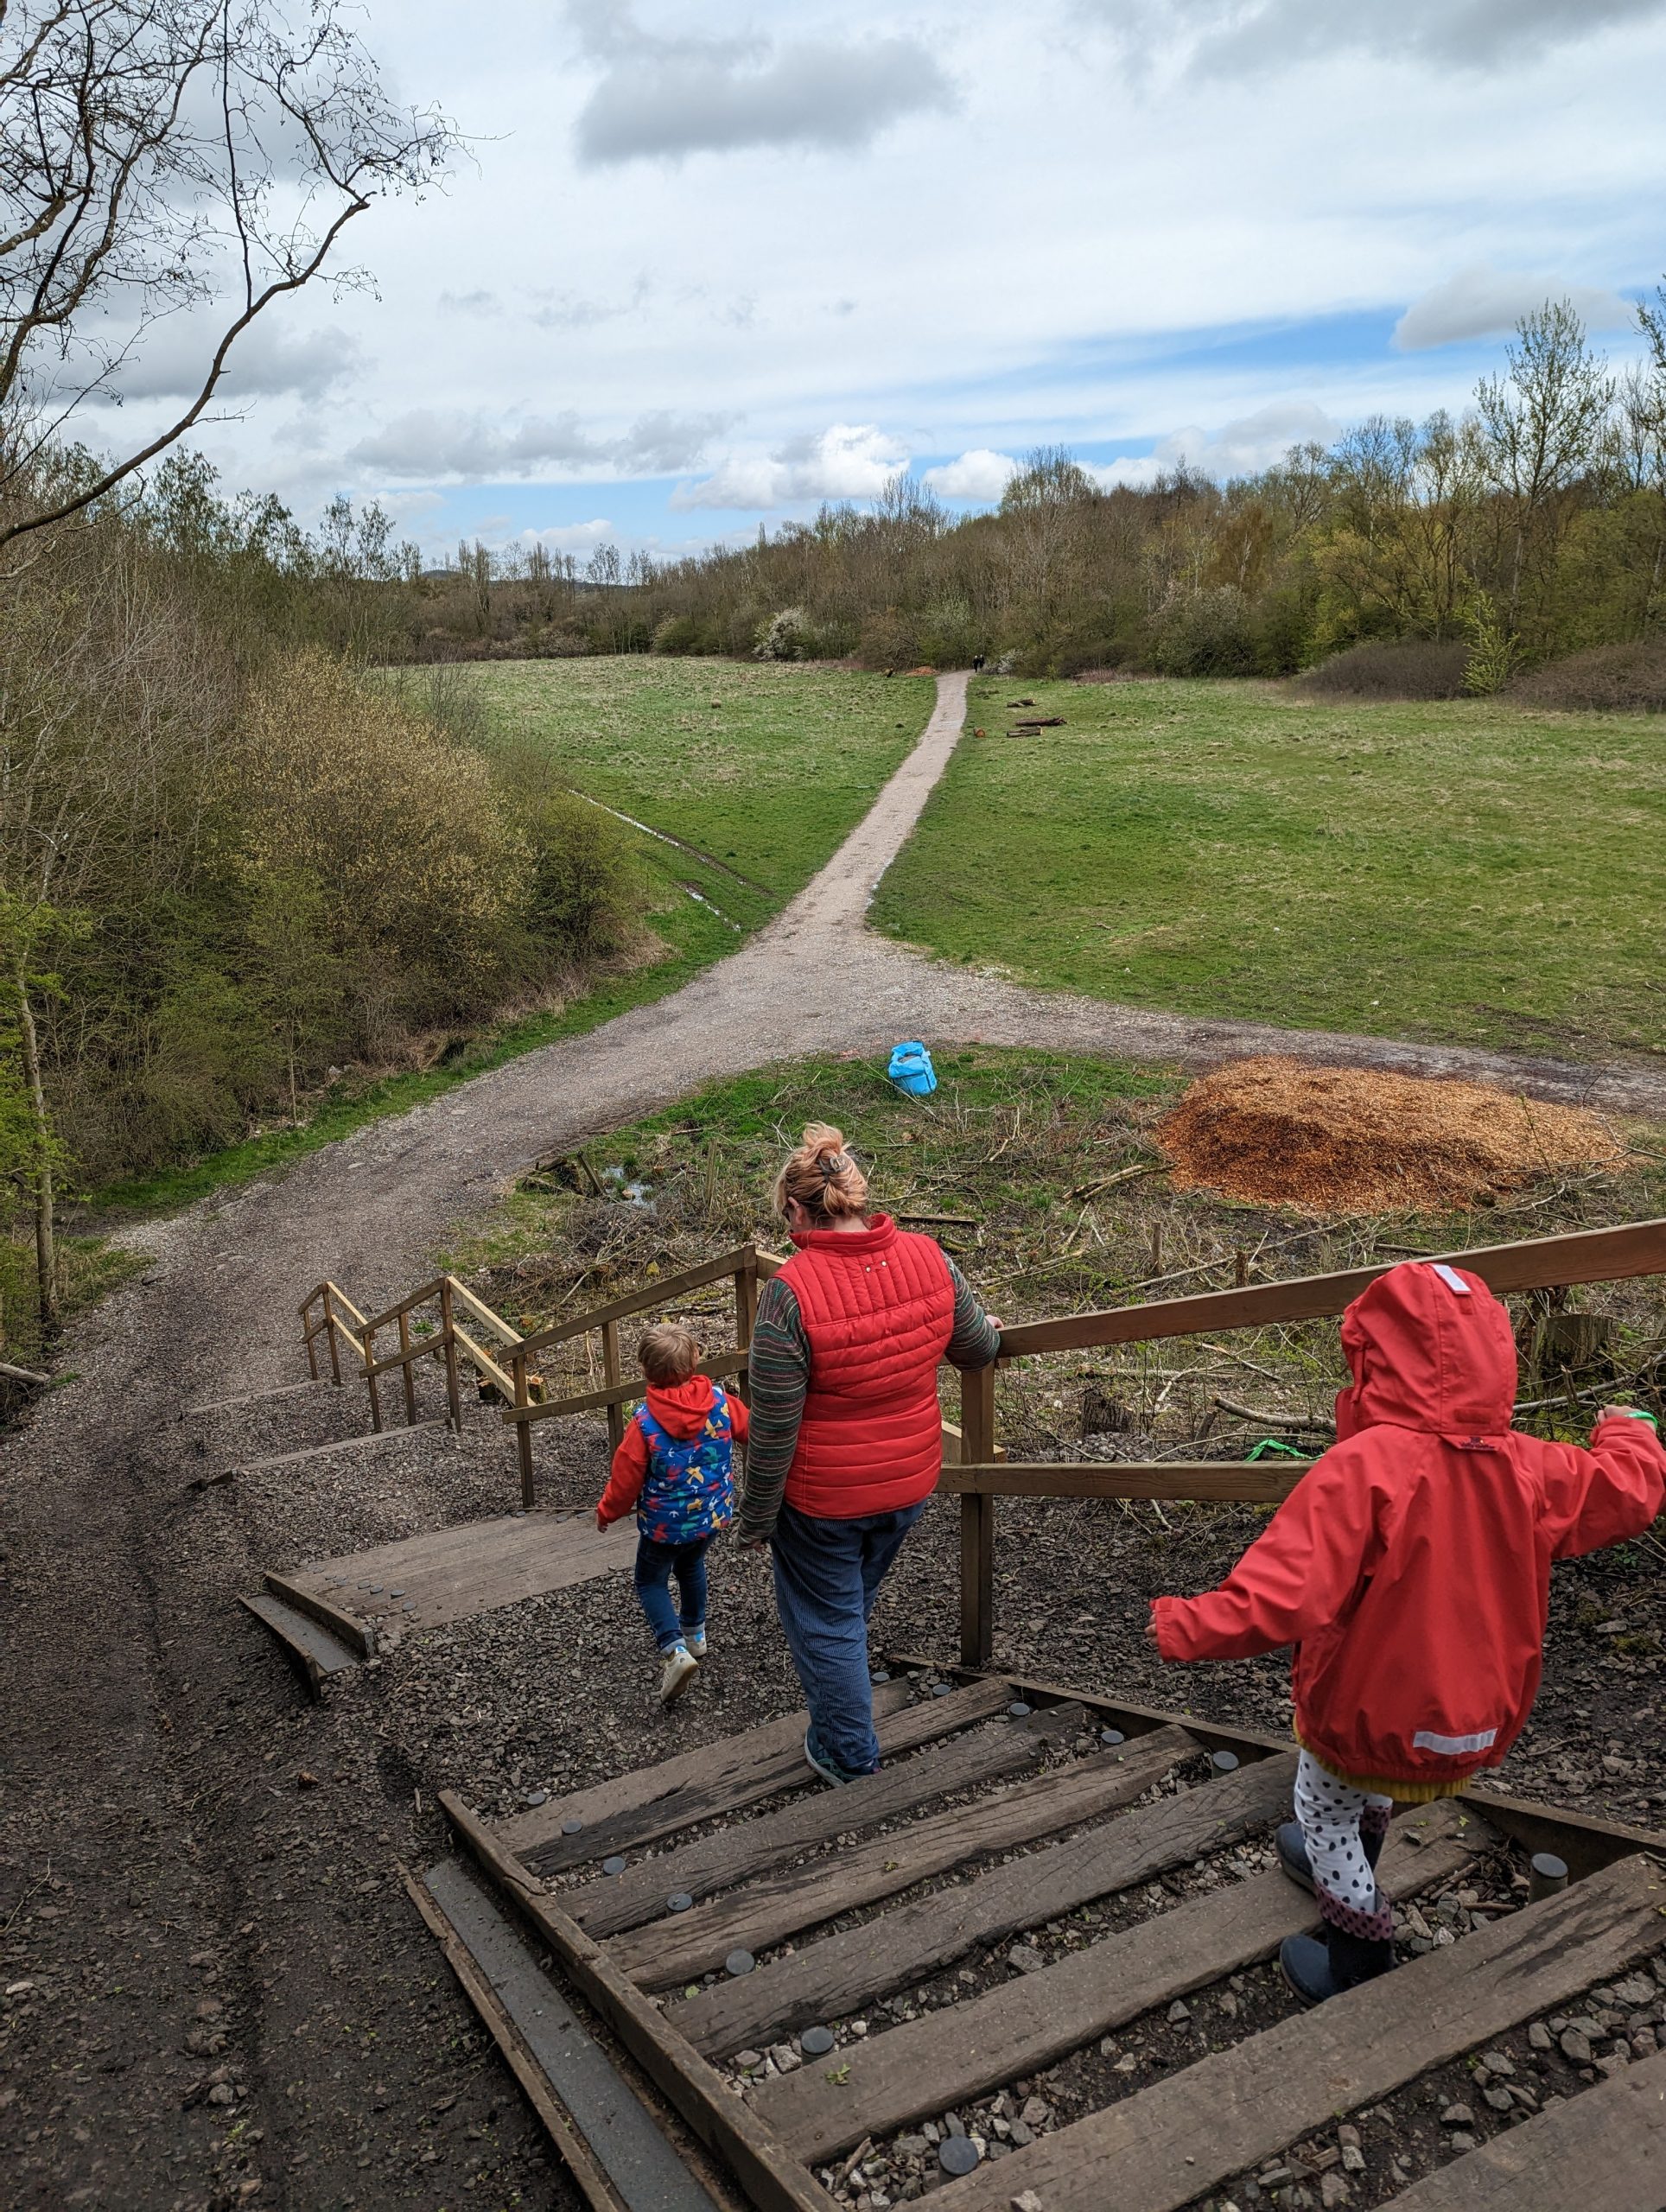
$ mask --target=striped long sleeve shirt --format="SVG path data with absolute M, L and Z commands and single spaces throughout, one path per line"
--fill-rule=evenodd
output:
M 796 1446 L 811 1375 L 811 1350 L 797 1300 L 789 1284 L 778 1275 L 763 1287 L 749 1354 L 750 1418 L 744 1495 L 735 1528 L 740 1542 L 766 1541 L 773 1531 Z M 1000 1353 L 1001 1335 L 977 1296 L 952 1261 L 944 1255 L 954 1289 L 953 1325 L 945 1357 L 958 1369 L 989 1365 Z

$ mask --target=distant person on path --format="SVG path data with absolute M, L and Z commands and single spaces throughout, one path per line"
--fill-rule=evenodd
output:
M 1294 1730 L 1301 1749 L 1294 1790 L 1296 1821 L 1279 1828 L 1275 1844 L 1285 1872 L 1316 1894 L 1325 1939 L 1288 1938 L 1279 1961 L 1294 1993 L 1311 2005 L 1393 1967 L 1391 1902 L 1377 1888 L 1374 1871 L 1395 1801 L 1420 1802 L 1462 1792 L 1478 1771 L 1499 1766 L 1527 1720 L 1540 1684 L 1552 1561 L 1592 1552 L 1644 1531 L 1666 1503 L 1666 1457 L 1650 1416 L 1620 1406 L 1603 1408 L 1586 1450 L 1513 1432 L 1517 1360 L 1508 1312 L 1477 1275 L 1440 1262 L 1394 1267 L 1351 1304 L 1342 1320 L 1342 1342 L 1355 1382 L 1337 1399 L 1338 1444 L 1315 1462 L 1220 1589 L 1193 1599 L 1157 1599 L 1150 1629 L 1163 1658 L 1181 1662 L 1248 1657 L 1294 1643 Z
M 747 1434 L 747 1408 L 698 1371 L 701 1348 L 690 1331 L 666 1322 L 648 1330 L 639 1342 L 638 1357 L 647 1386 L 645 1404 L 633 1416 L 613 1459 L 609 1481 L 596 1513 L 599 1531 L 635 1510 L 639 1531 L 633 1586 L 663 1661 L 659 1696 L 667 1706 L 680 1697 L 708 1653 L 706 1550 L 713 1536 L 732 1520 L 734 1501 L 733 1446 Z M 675 1575 L 681 1605 L 673 1605 L 669 1585 Z
M 882 1580 L 938 1481 L 942 1455 L 937 1370 L 945 1358 L 961 1368 L 987 1365 L 999 1354 L 1000 1328 L 936 1243 L 868 1210 L 868 1184 L 836 1128 L 812 1123 L 777 1179 L 773 1200 L 798 1250 L 762 1291 L 749 1358 L 753 1427 L 737 1533 L 744 1545 L 771 1544 L 779 1613 L 810 1713 L 804 1754 L 825 1781 L 841 1784 L 876 1770 L 880 1755 L 873 1722 L 867 1627 Z

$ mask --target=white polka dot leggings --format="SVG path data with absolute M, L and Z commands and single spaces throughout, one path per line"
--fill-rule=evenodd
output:
M 1322 1918 L 1356 1937 L 1385 1941 L 1393 1936 L 1389 1902 L 1377 1891 L 1373 1869 L 1365 1858 L 1363 1838 L 1383 1835 L 1389 1823 L 1393 1802 L 1389 1797 L 1364 1791 L 1333 1776 L 1303 1750 L 1300 1756 L 1294 1794 L 1295 1815 L 1303 1834 Z

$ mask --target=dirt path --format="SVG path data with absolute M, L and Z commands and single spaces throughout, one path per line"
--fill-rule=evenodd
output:
M 1013 986 L 938 964 L 867 933 L 864 910 L 951 753 L 964 714 L 965 677 L 943 677 L 929 729 L 837 856 L 766 929 L 670 999 L 521 1058 L 436 1102 L 309 1157 L 279 1182 L 247 1188 L 147 1234 L 155 1265 L 74 1330 L 62 1361 L 66 1380 L 10 1442 L 0 1487 L 6 1726 L 0 1796 L 0 2152 L 17 2205 L 149 2208 L 455 2206 L 436 2179 L 442 2141 L 486 2161 L 474 2202 L 565 2205 L 572 2199 L 492 2061 L 473 2054 L 468 2018 L 395 1883 L 395 1860 L 433 1849 L 437 1832 L 415 1777 L 378 1740 L 373 1699 L 344 1689 L 323 1719 L 302 1714 L 281 1661 L 231 1599 L 260 1565 L 231 1493 L 217 1522 L 183 1488 L 179 1405 L 295 1376 L 296 1299 L 327 1273 L 373 1304 L 398 1293 L 453 1223 L 476 1217 L 529 1157 L 718 1075 L 811 1050 L 873 1049 L 912 1033 L 1192 1063 L 1270 1048 L 1413 1071 L 1489 1076 L 1546 1096 L 1666 1111 L 1666 1077 L 1149 1014 Z M 296 1796 L 304 1760 L 321 1768 L 317 1796 Z

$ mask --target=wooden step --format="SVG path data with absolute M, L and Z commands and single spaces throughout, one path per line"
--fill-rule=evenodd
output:
M 504 1912 L 459 1865 L 445 1860 L 406 1886 L 479 2013 L 529 2097 L 590 2205 L 603 2212 L 720 2212 L 715 2200 L 684 2161 L 635 2092 L 603 2051 Z
M 1107 2176 L 1114 2176 L 1116 2212 L 1174 2212 L 1309 2133 L 1623 1970 L 1662 1945 L 1666 1875 L 1636 1855 L 1379 1979 L 1281 2022 L 970 2176 L 950 2191 L 953 2212 L 1004 2212 L 1027 2190 L 1050 2212 L 1105 2212 Z
M 273 1593 L 264 1592 L 240 1596 L 238 1602 L 278 1638 L 288 1657 L 296 1665 L 312 1696 L 318 1697 L 327 1680 L 360 1664 L 364 1655 L 331 1632 L 328 1628 Z
M 317 1380 L 304 1379 L 263 1389 L 226 1397 L 196 1402 L 181 1409 L 181 1419 L 191 1418 L 226 1411 L 239 1410 L 283 1399 L 320 1392 L 334 1387 Z
M 1275 1869 L 1161 1912 L 1124 1934 L 1107 1936 L 1040 1973 L 1021 1974 L 978 1998 L 938 2011 L 840 2050 L 836 2082 L 818 2066 L 766 2082 L 752 2093 L 752 2101 L 769 2125 L 809 2164 L 820 2163 L 870 2134 L 875 2138 L 1040 2070 L 1110 2030 L 1270 1955 L 1283 1939 L 1313 1924 L 1313 1899 Z M 1379 1873 L 1383 1887 L 1403 1897 L 1459 1872 L 1497 1840 L 1484 1822 L 1447 1804 L 1405 1815 L 1391 1832 Z
M 1273 1758 L 1121 1816 L 1103 1827 L 1042 1850 L 768 1962 L 744 1978 L 715 1987 L 668 2011 L 668 2017 L 699 2050 L 717 2052 L 775 2037 L 792 2028 L 837 2018 L 949 1966 L 980 1944 L 995 1942 L 1238 1840 L 1288 1814 L 1294 1758 Z
M 787 1789 L 804 1786 L 813 1779 L 802 1748 L 808 1717 L 802 1713 L 674 1760 L 506 1822 L 498 1833 L 503 1844 L 541 1875 L 645 1844 L 699 1822 L 731 1813 Z M 1004 1681 L 984 1681 L 938 1699 L 928 1697 L 912 1702 L 906 1684 L 882 1684 L 874 1703 L 881 1756 L 892 1757 L 953 1732 L 1006 1707 L 1013 1694 Z M 579 1809 L 583 1798 L 604 1804 L 614 1792 L 620 1798 L 615 1809 L 599 1815 Z M 585 1821 L 584 1830 L 574 1837 L 563 1834 L 563 1823 L 575 1817 Z
M 591 1935 L 615 1936 L 630 1929 L 637 1934 L 611 1945 L 614 1958 L 630 1972 L 653 1957 L 662 1936 L 676 1929 L 641 1924 L 665 1921 L 667 1894 L 681 1892 L 697 1899 L 732 1886 L 845 1836 L 860 1834 L 932 1801 L 1033 1770 L 1060 1732 L 1078 1732 L 1085 1719 L 1081 1707 L 1059 1707 L 1016 1721 L 1002 1717 L 883 1767 L 877 1773 L 837 1789 L 825 1788 L 780 1810 L 741 1823 L 642 1862 L 625 1873 L 567 1893 L 563 1904 Z
M 448 1425 L 444 1418 L 436 1417 L 417 1421 L 413 1425 L 364 1433 L 283 1452 L 235 1460 L 227 1472 L 237 1474 L 248 1474 L 283 1468 L 345 1453 L 353 1454 L 384 1448 L 428 1431 L 445 1428 Z
M 624 1568 L 634 1554 L 636 1530 L 626 1522 L 599 1535 L 592 1517 L 536 1511 L 458 1523 L 294 1570 L 286 1578 L 291 1584 L 369 1620 L 391 1617 L 419 1630 L 441 1625 L 561 1590 L 600 1574 Z
M 661 1929 L 650 1985 L 682 1983 L 722 1963 L 734 1949 L 757 1952 L 851 1910 L 881 1901 L 958 1864 L 1078 1825 L 1129 1803 L 1198 1746 L 1180 1729 L 1160 1729 L 1116 1752 L 1104 1752 L 966 1806 L 945 1811 L 811 1866 L 785 1870 L 680 1916 Z
M 1392 2198 L 1396 2212 L 1658 2212 L 1666 2200 L 1666 2056 L 1665 2051 L 1631 2065 L 1625 2071 L 1515 2126 Z

